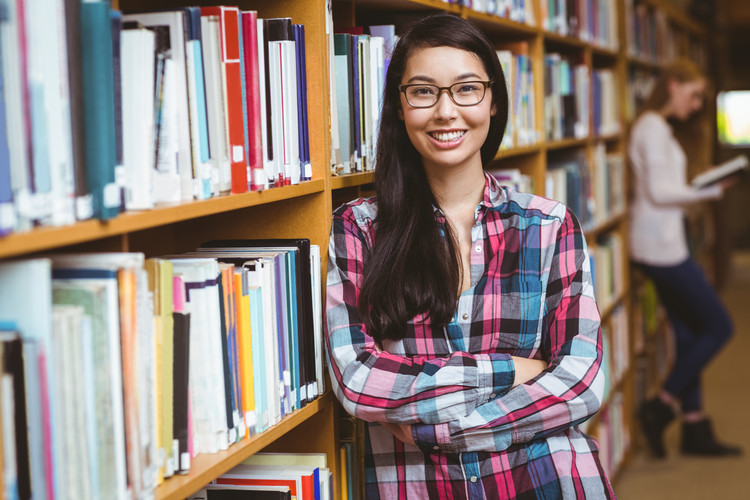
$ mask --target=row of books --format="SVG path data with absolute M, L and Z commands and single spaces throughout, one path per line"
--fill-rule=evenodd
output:
M 631 437 L 629 425 L 630 418 L 625 416 L 624 397 L 623 392 L 619 391 L 611 397 L 607 406 L 599 412 L 599 423 L 596 437 L 599 444 L 599 456 L 603 469 L 611 478 L 623 463 L 625 455 L 631 444 Z
M 540 0 L 542 27 L 548 31 L 562 35 L 574 37 L 610 50 L 617 50 L 619 46 L 617 23 L 617 0 Z
M 489 171 L 494 175 L 501 185 L 510 187 L 519 192 L 532 193 L 536 193 L 533 178 L 529 175 L 525 174 L 519 169 L 494 169 Z
M 604 223 L 615 217 L 625 213 L 626 205 L 625 180 L 626 170 L 624 156 L 620 153 L 607 153 L 606 146 L 603 142 L 598 142 L 594 148 L 593 163 L 593 181 L 592 185 L 593 203 L 593 222 L 595 227 Z
M 630 365 L 630 358 L 628 320 L 628 315 L 626 309 L 621 303 L 614 308 L 612 312 L 602 323 L 602 335 L 604 343 L 604 349 L 605 357 L 603 369 L 605 374 L 605 383 L 604 400 L 606 401 L 612 390 L 623 378 Z
M 124 210 L 148 209 L 156 205 L 296 183 L 311 177 L 307 108 L 305 38 L 303 25 L 293 25 L 290 18 L 259 19 L 256 12 L 226 6 L 190 7 L 169 11 L 124 14 L 111 10 L 109 1 L 65 2 L 65 17 L 52 16 L 43 22 L 28 13 L 34 10 L 57 12 L 59 1 L 7 2 L 7 12 L 0 21 L 0 133 L 0 234 L 29 229 L 35 225 L 63 225 L 91 217 L 109 219 Z
M 197 492 L 190 496 L 188 500 L 333 500 L 333 477 L 327 465 L 327 456 L 323 453 L 270 453 L 262 452 L 252 456 L 239 465 L 217 478 Z
M 583 151 L 552 156 L 550 157 L 545 176 L 545 197 L 556 200 L 565 204 L 571 209 L 578 219 L 583 229 L 587 230 L 593 228 L 595 223 L 593 194 L 592 189 L 592 182 L 589 164 Z
M 594 134 L 601 136 L 606 136 L 619 133 L 621 129 L 619 113 L 617 79 L 613 71 L 609 69 L 594 69 L 592 79 L 592 99 L 593 107 L 591 116 Z
M 331 87 L 332 153 L 331 160 L 333 174 L 346 174 L 374 169 L 383 92 L 385 85 L 385 76 L 391 52 L 396 40 L 394 25 L 382 25 L 365 27 L 350 27 L 346 33 L 335 33 L 332 37 L 333 45 L 329 62 Z
M 546 53 L 544 59 L 544 76 L 545 88 L 544 103 L 546 140 L 551 141 L 560 140 L 564 138 L 584 138 L 588 136 L 590 115 L 589 107 L 591 82 L 589 67 L 581 61 L 576 61 L 574 57 L 553 53 Z
M 623 291 L 625 276 L 625 249 L 620 235 L 616 233 L 609 233 L 598 238 L 596 244 L 588 248 L 591 261 L 592 275 L 596 300 L 599 308 L 603 310 L 613 303 Z
M 4 365 L 2 372 L 13 380 L 3 386 L 2 402 L 10 402 L 12 420 L 2 419 L 4 435 L 15 435 L 16 450 L 3 447 L 3 462 L 15 468 L 17 491 L 33 491 L 34 498 L 51 498 L 66 492 L 74 498 L 146 498 L 164 477 L 189 471 L 192 458 L 201 453 L 216 453 L 279 422 L 287 414 L 304 406 L 323 392 L 320 250 L 305 240 L 232 240 L 209 242 L 193 253 L 147 259 L 140 253 L 69 254 L 0 264 L 0 306 L 1 338 L 23 353 L 23 361 Z
M 493 15 L 529 25 L 536 26 L 536 21 L 534 13 L 534 6 L 532 0 L 459 0 L 460 4 L 474 11 Z
M 534 78 L 534 74 L 529 52 L 528 42 L 518 42 L 507 45 L 503 50 L 496 51 L 503 70 L 508 88 L 509 108 L 507 127 L 500 148 L 504 149 L 532 145 L 539 141 L 539 131 L 536 131 Z
M 706 67 L 707 61 L 707 51 L 704 43 L 692 37 L 688 31 L 673 24 L 664 10 L 651 7 L 648 3 L 641 0 L 625 0 L 626 30 L 628 55 L 656 64 L 668 62 L 679 56 L 688 57 L 702 67 Z

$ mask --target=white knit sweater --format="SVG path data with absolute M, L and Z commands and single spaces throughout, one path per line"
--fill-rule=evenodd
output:
M 660 114 L 648 111 L 641 115 L 632 128 L 628 152 L 635 175 L 634 198 L 630 207 L 630 256 L 633 261 L 656 266 L 670 266 L 679 264 L 689 257 L 683 222 L 684 212 L 682 206 L 704 200 L 720 198 L 722 194 L 721 186 L 715 185 L 700 190 L 687 185 L 686 172 L 686 155 L 673 135 L 671 126 Z

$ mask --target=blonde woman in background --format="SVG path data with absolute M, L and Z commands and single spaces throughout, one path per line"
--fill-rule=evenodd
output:
M 663 440 L 664 430 L 680 411 L 682 416 L 682 436 L 681 449 L 683 453 L 710 456 L 738 455 L 742 451 L 737 447 L 723 444 L 715 438 L 711 425 L 703 410 L 701 376 L 704 369 L 732 335 L 733 327 L 730 317 L 716 292 L 698 265 L 689 254 L 684 225 L 684 206 L 702 201 L 719 199 L 730 183 L 719 184 L 701 189 L 692 188 L 687 182 L 687 155 L 674 135 L 674 127 L 689 127 L 691 120 L 698 120 L 706 92 L 706 79 L 691 61 L 681 60 L 664 69 L 631 132 L 628 152 L 635 177 L 630 217 L 630 257 L 653 283 L 666 310 L 676 339 L 676 357 L 674 365 L 658 395 L 642 404 L 639 415 L 649 447 L 655 456 L 661 458 L 666 456 Z

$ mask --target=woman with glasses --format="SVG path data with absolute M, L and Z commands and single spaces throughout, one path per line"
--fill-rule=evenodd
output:
M 393 53 L 386 80 L 375 173 L 376 197 L 349 202 L 335 211 L 330 242 L 326 316 L 329 368 L 334 391 L 347 412 L 366 421 L 365 489 L 367 498 L 475 498 L 615 498 L 600 464 L 597 444 L 576 427 L 600 409 L 603 390 L 601 334 L 583 233 L 569 209 L 558 203 L 503 187 L 483 169 L 497 154 L 507 120 L 508 98 L 505 79 L 493 47 L 477 27 L 459 17 L 443 14 L 423 19 L 403 33 Z

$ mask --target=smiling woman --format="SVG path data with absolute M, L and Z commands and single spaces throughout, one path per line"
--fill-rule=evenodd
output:
M 376 197 L 352 201 L 335 210 L 330 241 L 326 313 L 328 365 L 335 394 L 348 412 L 366 421 L 366 494 L 368 498 L 615 498 L 599 463 L 597 443 L 580 432 L 578 425 L 599 410 L 603 393 L 602 342 L 585 241 L 573 213 L 561 204 L 502 186 L 483 169 L 496 156 L 507 120 L 508 98 L 505 80 L 493 46 L 473 24 L 458 17 L 445 14 L 424 18 L 403 33 L 392 55 L 386 82 L 375 172 Z

